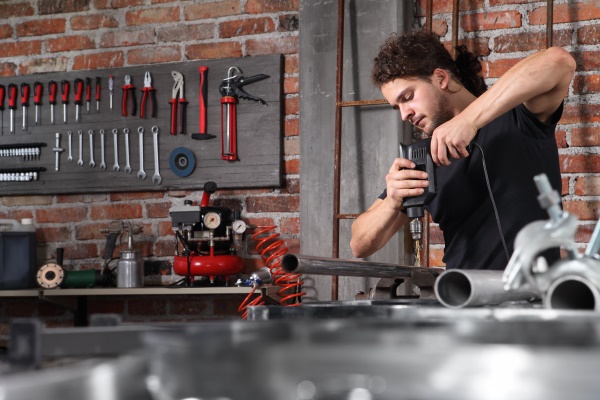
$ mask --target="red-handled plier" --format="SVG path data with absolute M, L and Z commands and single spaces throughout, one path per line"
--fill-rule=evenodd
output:
M 175 82 L 172 93 L 172 98 L 169 102 L 171 105 L 171 126 L 170 133 L 173 135 L 178 134 L 185 134 L 186 126 L 186 107 L 188 103 L 184 96 L 184 78 L 182 74 L 176 71 L 172 71 L 171 73 Z
M 149 71 L 145 72 L 143 92 L 140 109 L 140 117 L 145 119 L 146 115 L 146 106 L 149 98 L 150 98 L 151 116 L 152 118 L 156 118 L 157 110 L 157 103 L 155 89 L 152 85 L 152 80 L 151 75 Z
M 124 79 L 125 83 L 122 87 L 123 92 L 122 105 L 122 114 L 125 118 L 128 114 L 128 98 L 130 98 L 131 108 L 131 114 L 129 115 L 135 116 L 136 112 L 137 106 L 135 95 L 135 86 L 131 82 L 131 78 L 129 75 L 125 75 Z

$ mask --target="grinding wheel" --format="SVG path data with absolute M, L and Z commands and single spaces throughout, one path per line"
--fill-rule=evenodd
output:
M 190 175 L 193 171 L 195 167 L 196 162 L 195 157 L 191 150 L 183 147 L 179 147 L 173 150 L 169 158 L 169 164 L 171 169 L 177 176 L 182 177 L 186 177 Z

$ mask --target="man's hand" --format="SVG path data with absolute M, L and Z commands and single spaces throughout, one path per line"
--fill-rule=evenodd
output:
M 385 200 L 390 207 L 395 210 L 401 210 L 404 198 L 420 195 L 424 192 L 423 187 L 428 186 L 427 173 L 413 169 L 416 167 L 415 163 L 407 159 L 401 158 L 397 158 L 392 165 L 386 177 L 387 196 Z
M 450 165 L 450 158 L 455 159 L 465 158 L 469 155 L 467 148 L 469 144 L 477 132 L 477 127 L 473 124 L 467 121 L 460 114 L 435 129 L 432 135 L 431 146 L 431 153 L 433 160 L 436 165 Z

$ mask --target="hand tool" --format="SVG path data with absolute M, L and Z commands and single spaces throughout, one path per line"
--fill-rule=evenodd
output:
M 158 136 L 159 130 L 158 126 L 153 126 L 152 128 L 154 147 L 154 157 L 155 171 L 152 180 L 154 184 L 158 185 L 161 183 L 162 179 L 160 175 L 158 145 Z
M 152 81 L 150 71 L 145 71 L 144 86 L 142 90 L 143 94 L 141 102 L 140 113 L 141 118 L 146 118 L 146 108 L 148 100 L 150 97 L 151 117 L 156 119 L 157 108 L 157 104 L 155 88 L 152 85 Z
M 72 131 L 68 131 L 68 159 L 66 159 L 70 162 L 72 162 L 73 159 L 72 154 Z
M 222 152 L 221 157 L 223 160 L 234 161 L 238 159 L 237 154 L 237 128 L 236 105 L 238 101 L 238 97 L 243 99 L 257 101 L 266 106 L 266 101 L 251 95 L 244 91 L 241 87 L 254 82 L 268 78 L 268 75 L 260 74 L 246 78 L 242 75 L 240 69 L 236 67 L 229 67 L 227 78 L 223 79 L 220 85 L 219 90 L 222 96 L 221 101 L 221 118 Z
M 3 124 L 3 117 L 5 106 L 5 94 L 6 90 L 5 86 L 0 84 L 0 133 L 2 136 L 4 131 Z
M 25 83 L 21 83 L 21 103 L 23 111 L 23 123 L 22 128 L 24 132 L 27 131 L 27 112 L 29 105 L 29 100 L 30 88 L 29 84 Z
M 80 108 L 82 104 L 84 87 L 83 86 L 83 80 L 78 78 L 74 80 L 74 102 L 76 106 L 76 119 L 75 117 L 76 122 L 79 122 Z
M 10 133 L 13 134 L 15 133 L 15 111 L 17 107 L 17 97 L 18 93 L 16 85 L 11 83 L 8 86 L 9 110 L 10 108 Z
M 169 165 L 172 172 L 176 175 L 180 177 L 187 177 L 194 171 L 196 163 L 195 157 L 193 153 L 190 149 L 183 147 L 178 147 L 171 152 L 169 159 Z
M 56 144 L 53 150 L 55 153 L 55 171 L 59 171 L 59 163 L 60 155 L 64 150 L 65 149 L 60 147 L 60 133 L 56 133 Z
M 199 133 L 194 133 L 191 135 L 192 139 L 199 140 L 205 140 L 214 138 L 217 136 L 210 134 L 206 133 L 207 129 L 206 127 L 207 119 L 207 81 L 206 83 L 208 67 L 204 66 L 200 66 L 198 70 L 200 74 L 199 93 L 200 97 L 199 118 Z
M 34 94 L 35 116 L 35 125 L 39 125 L 40 123 L 40 114 L 39 112 L 41 104 L 42 98 L 42 94 L 43 88 L 41 83 L 36 81 L 34 84 Z
M 78 131 L 79 139 L 79 158 L 77 164 L 77 165 L 82 166 L 83 166 L 84 162 L 83 161 L 83 153 L 82 155 L 83 149 L 82 151 L 83 143 L 83 131 L 81 130 Z
M 129 134 L 130 130 L 128 128 L 124 128 L 123 131 L 125 136 L 125 140 L 126 160 L 126 165 L 124 169 L 124 171 L 128 174 L 132 172 L 132 170 L 130 165 L 129 148 Z
M 57 84 L 55 81 L 51 80 L 48 85 L 49 98 L 50 108 L 50 114 L 51 124 L 53 125 L 55 124 L 54 117 L 54 107 L 56 103 Z
M 113 108 L 113 101 L 114 83 L 114 78 L 111 74 L 111 76 L 109 76 L 109 85 L 108 83 L 109 90 L 109 107 L 111 111 Z
M 85 88 L 86 108 L 86 112 L 89 113 L 90 112 L 91 92 L 91 78 L 87 77 L 86 76 L 85 82 L 86 86 Z
M 114 141 L 113 139 L 114 149 L 114 160 L 113 171 L 117 172 L 121 169 L 120 168 L 118 160 L 118 129 L 114 128 L 112 130 Z
M 88 132 L 89 136 L 90 148 L 90 159 L 89 166 L 92 168 L 94 168 L 96 164 L 94 160 L 94 145 L 93 134 L 93 130 L 90 129 Z
M 69 95 L 69 82 L 66 80 L 62 80 L 61 85 L 62 100 L 63 108 L 63 118 L 64 124 L 67 124 L 67 107 Z
M 170 133 L 173 135 L 178 134 L 185 134 L 186 124 L 186 112 L 185 110 L 188 103 L 184 96 L 184 79 L 182 74 L 176 71 L 171 71 L 172 76 L 175 81 L 172 92 L 172 98 L 169 102 L 171 105 L 171 126 Z
M 101 147 L 101 158 L 100 169 L 104 170 L 106 169 L 105 156 L 105 131 L 104 129 L 100 129 Z
M 96 112 L 99 113 L 99 105 L 101 97 L 101 79 L 100 77 L 96 77 L 96 93 L 95 97 L 96 101 Z
M 137 107 L 135 95 L 135 86 L 131 83 L 131 79 L 130 75 L 125 75 L 124 79 L 125 83 L 122 87 L 123 92 L 122 103 L 122 114 L 125 118 L 128 114 L 128 103 L 132 103 L 131 104 L 131 114 L 129 115 L 135 116 Z M 128 98 L 130 101 L 128 102 Z
M 144 130 L 143 126 L 138 128 L 139 138 L 139 156 L 140 168 L 137 175 L 138 179 L 143 180 L 146 178 L 146 174 L 143 167 L 144 163 L 144 142 L 143 138 Z

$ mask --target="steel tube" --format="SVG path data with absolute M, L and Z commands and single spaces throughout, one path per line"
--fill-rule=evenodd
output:
M 524 301 L 533 300 L 540 297 L 529 289 L 524 290 L 520 289 L 516 291 L 505 291 L 502 279 L 503 271 L 477 270 L 453 270 L 443 272 L 435 283 L 434 289 L 437 299 L 446 307 L 455 309 L 459 308 L 489 305 L 497 305 L 505 302 L 514 301 Z
M 589 280 L 577 275 L 569 275 L 560 278 L 554 281 L 549 288 L 544 301 L 544 307 L 551 309 L 588 310 L 600 310 L 600 293 L 598 288 Z
M 291 273 L 319 275 L 333 275 L 362 277 L 393 278 L 410 277 L 413 272 L 421 272 L 430 273 L 434 276 L 438 276 L 444 270 L 437 268 L 424 268 L 366 261 L 362 260 L 354 260 L 336 259 L 312 256 L 307 256 L 291 254 L 287 254 L 282 258 L 281 265 L 284 271 Z

